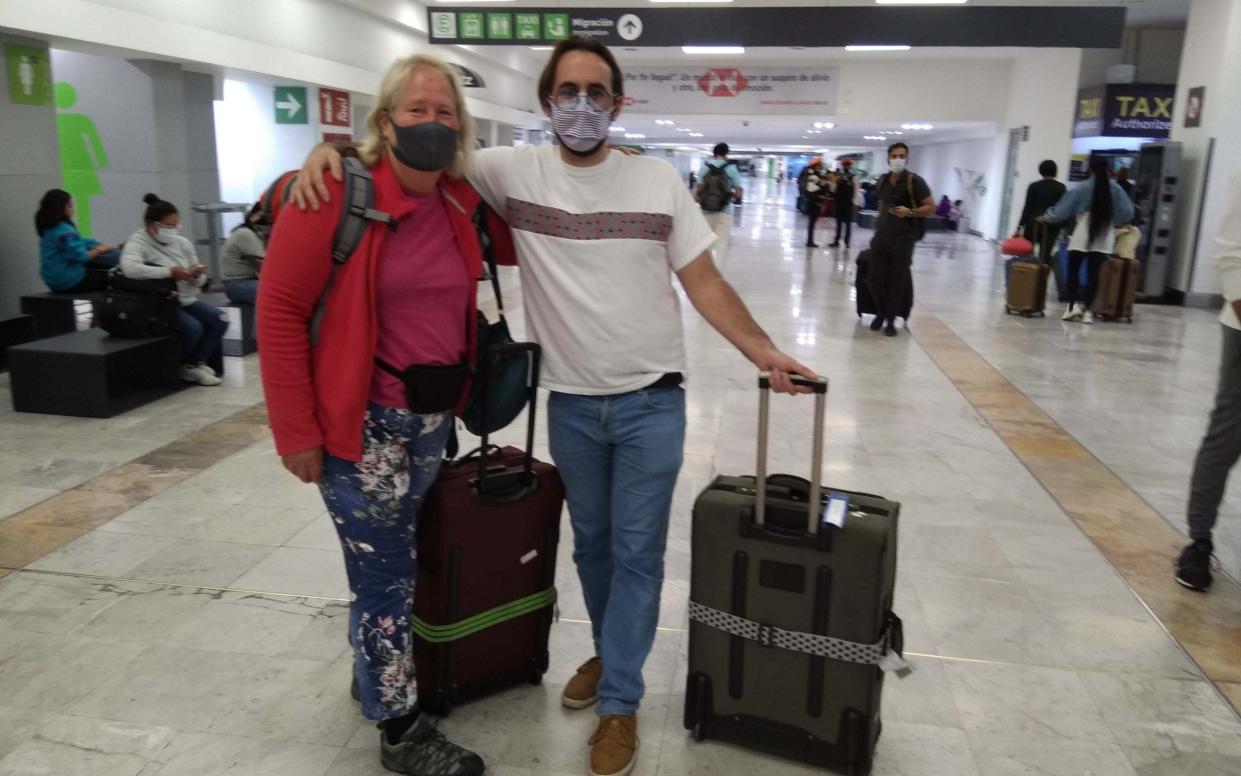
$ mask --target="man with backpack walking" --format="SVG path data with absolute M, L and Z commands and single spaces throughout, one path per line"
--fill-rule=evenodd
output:
M 698 177 L 699 181 L 694 197 L 699 204 L 708 223 L 716 236 L 716 241 L 713 247 L 714 259 L 717 268 L 723 268 L 728 256 L 731 237 L 731 204 L 741 196 L 741 176 L 735 164 L 728 159 L 729 145 L 721 142 L 714 147 L 712 160 L 705 163 Z
M 886 336 L 896 337 L 895 317 L 907 315 L 905 307 L 912 293 L 912 257 L 915 245 L 925 233 L 925 219 L 934 212 L 935 204 L 931 191 L 924 179 L 908 170 L 908 147 L 899 141 L 888 148 L 889 173 L 880 180 L 877 192 L 879 204 L 875 233 L 870 246 L 870 260 L 867 279 L 879 313 L 871 324 L 871 331 L 883 329 Z

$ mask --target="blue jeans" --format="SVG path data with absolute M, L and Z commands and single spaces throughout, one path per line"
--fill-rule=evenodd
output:
M 624 715 L 636 712 L 644 693 L 643 666 L 652 646 L 659 616 L 667 531 L 673 494 L 682 459 L 685 430 L 685 396 L 682 388 L 660 388 L 609 396 L 593 396 L 552 393 L 548 405 L 550 452 L 564 482 L 575 541 L 574 557 L 591 621 L 596 654 L 602 658 L 604 668 L 599 687 L 598 715 Z
M 453 421 L 451 413 L 421 414 L 370 404 L 363 430 L 363 457 L 357 463 L 325 454 L 320 489 L 341 541 L 351 593 L 349 637 L 355 656 L 355 672 L 365 717 L 374 721 L 409 715 L 416 707 L 417 693 L 411 642 L 411 620 L 417 570 L 416 547 L 417 524 L 422 501 L 437 475 Z
M 233 303 L 255 305 L 258 291 L 258 278 L 244 278 L 238 279 L 226 280 L 224 284 L 227 298 Z
M 200 300 L 188 305 L 182 305 L 179 310 L 179 323 L 182 339 L 183 363 L 194 365 L 207 362 L 220 346 L 229 324 L 227 316 L 219 309 Z

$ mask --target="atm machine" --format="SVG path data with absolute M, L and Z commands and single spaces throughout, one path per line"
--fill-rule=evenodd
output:
M 1135 182 L 1135 201 L 1143 235 L 1136 254 L 1141 267 L 1138 289 L 1138 301 L 1160 302 L 1165 299 L 1175 234 L 1176 212 L 1179 205 L 1180 187 L 1182 180 L 1182 146 L 1180 142 L 1163 141 L 1142 144 L 1136 169 Z

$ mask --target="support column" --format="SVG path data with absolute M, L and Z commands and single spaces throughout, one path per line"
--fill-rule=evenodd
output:
M 1040 178 L 1037 169 L 1042 160 L 1051 159 L 1059 165 L 1062 179 L 1067 179 L 1078 81 L 1082 54 L 1080 49 L 1026 49 L 1017 54 L 1013 65 L 1006 122 L 1000 129 L 991 178 L 1002 187 L 1006 184 L 1004 173 L 1007 168 L 1010 131 L 1029 127 L 1028 138 L 1018 142 L 1006 220 L 1001 216 L 1001 231 L 1011 233 L 1020 218 L 1027 186 Z M 1006 234 L 990 235 L 1003 240 Z
M 1230 178 L 1241 169 L 1241 149 L 1236 140 L 1241 121 L 1241 52 L 1241 5 L 1231 0 L 1193 0 L 1178 79 L 1171 139 L 1182 143 L 1184 162 L 1176 236 L 1168 284 L 1172 289 L 1186 293 L 1186 304 L 1206 306 L 1219 302 L 1220 285 L 1213 266 L 1216 251 L 1215 240 L 1227 208 Z M 1190 89 L 1205 86 L 1205 95 L 1199 128 L 1187 128 L 1184 123 Z

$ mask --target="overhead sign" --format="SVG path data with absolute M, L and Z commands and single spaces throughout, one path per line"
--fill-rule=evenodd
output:
M 18 104 L 48 106 L 52 105 L 52 80 L 49 49 L 17 45 L 4 45 L 8 88 L 10 102 Z
M 1141 84 L 1112 84 L 1101 87 L 1096 87 L 1079 92 L 1074 128 L 1074 137 L 1117 137 L 1166 138 L 1170 136 L 1173 121 L 1172 114 L 1175 92 L 1175 85 Z
M 457 71 L 465 88 L 485 88 L 486 85 L 484 79 L 477 72 L 456 63 L 451 64 Z
M 352 127 L 351 97 L 348 92 L 329 89 L 319 88 L 320 124 L 328 126 L 343 127 Z
M 817 115 L 833 115 L 836 110 L 840 68 L 696 66 L 660 67 L 628 69 L 624 73 L 626 110 L 633 113 L 732 114 L 779 113 Z
M 434 5 L 427 9 L 431 44 L 516 45 L 549 44 L 575 34 L 591 36 L 610 46 L 644 46 L 719 45 L 833 47 L 854 44 L 900 43 L 914 46 L 1120 48 L 1126 19 L 1124 7 L 1012 6 L 969 6 L 952 8 L 880 7 L 845 6 L 833 7 L 658 8 L 507 8 L 497 12 L 496 6 L 448 9 Z
M 276 86 L 274 92 L 275 124 L 309 124 L 307 91 L 306 87 L 296 86 Z

